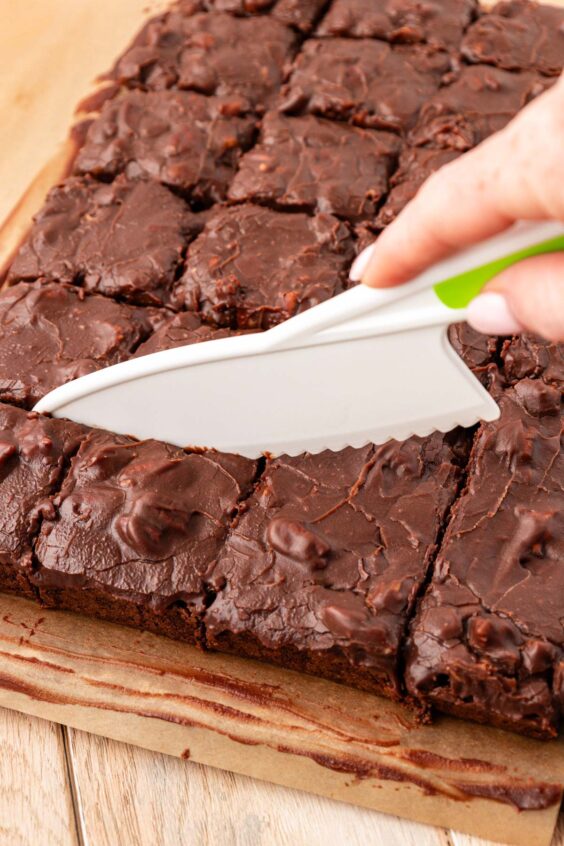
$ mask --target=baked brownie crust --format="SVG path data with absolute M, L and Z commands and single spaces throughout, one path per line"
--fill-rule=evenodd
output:
M 209 220 L 204 231 L 191 246 L 184 273 L 177 287 L 177 302 L 202 315 L 206 321 L 216 325 L 242 329 L 267 328 L 338 293 L 343 289 L 353 255 L 352 241 L 345 225 L 330 215 L 281 214 L 258 206 L 242 205 L 217 211 Z

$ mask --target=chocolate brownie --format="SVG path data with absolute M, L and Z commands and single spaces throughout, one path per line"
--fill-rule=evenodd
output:
M 191 312 L 181 312 L 168 316 L 151 337 L 140 345 L 133 357 L 137 358 L 146 355 L 191 344 L 204 342 L 243 333 L 238 333 L 226 328 L 218 329 L 203 323 L 199 316 Z
M 448 332 L 449 341 L 454 349 L 464 362 L 480 380 L 485 386 L 489 381 L 488 377 L 490 366 L 494 363 L 497 353 L 498 337 L 485 335 L 476 331 L 467 322 L 450 325 Z
M 336 39 L 313 39 L 306 42 L 296 60 L 290 80 L 284 88 L 281 103 L 282 110 L 288 112 L 304 111 L 326 117 L 347 120 L 362 126 L 404 132 L 412 126 L 422 105 L 438 90 L 442 76 L 451 68 L 448 54 L 423 45 L 390 47 L 387 43 L 365 39 Z
M 425 42 L 442 47 L 458 48 L 464 32 L 477 13 L 477 3 L 473 0 L 395 0 L 334 0 L 329 11 L 322 21 L 317 31 L 321 36 L 374 37 L 394 42 L 415 43 Z
M 295 27 L 304 32 L 310 32 L 317 19 L 327 4 L 328 0 L 278 0 L 273 11 L 273 16 L 283 23 Z
M 377 228 L 383 228 L 391 223 L 414 196 L 425 181 L 436 171 L 459 156 L 460 152 L 453 150 L 438 150 L 407 146 L 400 155 L 398 168 L 390 179 L 391 189 L 384 204 L 378 213 L 375 223 Z
M 281 214 L 252 204 L 217 210 L 190 249 L 184 273 L 176 289 L 177 304 L 200 313 L 206 321 L 219 326 L 246 329 L 267 328 L 340 292 L 344 288 L 353 253 L 352 240 L 345 225 L 331 215 L 321 214 L 311 217 L 304 214 Z
M 240 104 L 236 99 L 208 97 L 193 92 L 177 91 L 146 92 L 133 90 L 110 100 L 104 105 L 101 115 L 89 126 L 85 142 L 75 161 L 75 171 L 106 179 L 124 171 L 129 178 L 146 177 L 155 179 L 181 192 L 196 203 L 216 202 L 224 198 L 242 152 L 250 147 L 254 139 L 255 119 L 240 114 Z
M 276 459 L 267 468 L 242 517 L 238 521 L 206 581 L 217 595 L 205 613 L 206 642 L 211 648 L 279 663 L 288 668 L 314 673 L 397 698 L 400 692 L 398 660 L 403 634 L 416 597 L 431 561 L 439 529 L 457 490 L 459 443 L 456 432 L 446 437 L 437 433 L 426 439 L 413 438 L 400 444 L 392 441 L 383 446 Z
M 447 712 L 543 738 L 556 736 L 559 717 L 564 711 L 564 634 L 562 626 L 562 598 L 564 594 L 564 495 L 562 487 L 564 472 L 562 390 L 538 380 L 524 379 L 500 395 L 501 420 L 482 425 L 473 448 L 466 490 L 455 505 L 430 585 L 412 626 L 407 656 L 406 679 L 408 690 L 414 697 Z
M 236 201 L 251 200 L 278 207 L 330 213 L 354 221 L 373 218 L 377 205 L 388 190 L 389 177 L 399 153 L 400 143 L 396 135 L 353 127 L 311 116 L 289 117 L 270 111 L 264 119 L 259 143 L 242 158 L 239 171 L 229 190 L 229 198 Z
M 419 119 L 409 137 L 410 143 L 417 145 L 429 144 L 435 147 L 465 151 L 475 146 L 495 132 L 501 129 L 531 100 L 546 89 L 549 82 L 535 73 L 527 72 L 516 74 L 488 66 L 475 65 L 463 68 L 458 79 L 452 84 L 441 89 L 422 107 Z
M 564 68 L 564 9 L 553 5 L 522 0 L 510 0 L 496 4 L 489 14 L 484 14 L 470 28 L 462 43 L 462 52 L 465 58 L 472 62 L 484 62 L 509 70 L 534 70 L 550 76 L 558 76 Z
M 193 643 L 199 639 L 199 620 L 206 602 L 205 574 L 219 554 L 228 527 L 241 500 L 251 490 L 257 464 L 237 456 L 209 453 L 189 453 L 156 441 L 137 442 L 129 438 L 93 430 L 83 442 L 43 524 L 35 548 L 37 565 L 32 579 L 44 603 L 146 628 Z
M 0 401 L 9 402 L 31 408 L 49 391 L 78 377 L 128 358 L 138 345 L 150 335 L 152 328 L 163 319 L 155 310 L 136 308 L 96 295 L 87 295 L 80 289 L 60 283 L 49 283 L 40 280 L 34 283 L 21 283 L 0 293 Z
M 562 389 L 564 385 L 564 344 L 554 343 L 538 337 L 525 333 L 520 336 L 505 341 L 501 352 L 504 376 L 511 383 L 528 377 L 535 378 L 541 378 L 546 382 L 554 384 Z
M 69 457 L 77 449 L 85 432 L 81 427 L 67 421 L 53 420 L 0 403 L 0 590 L 33 597 L 35 593 L 29 581 L 33 565 L 32 545 L 43 519 L 51 514 L 52 507 L 49 498 L 60 482 Z
M 295 34 L 278 21 L 266 16 L 244 18 L 222 13 L 184 15 L 181 10 L 176 9 L 151 20 L 137 37 L 131 47 L 118 61 L 112 75 L 118 82 L 157 90 L 172 87 L 195 90 L 207 95 L 239 97 L 243 106 L 261 109 L 271 104 L 278 94 L 286 63 L 291 59 L 295 49 Z
M 120 175 L 112 184 L 104 184 L 87 178 L 71 177 L 51 190 L 41 211 L 36 215 L 31 231 L 12 264 L 8 278 L 9 283 L 41 277 L 64 282 L 79 284 L 87 290 L 120 297 L 133 303 L 161 305 L 168 303 L 176 273 L 181 264 L 186 245 L 202 225 L 198 216 L 191 212 L 183 201 L 158 183 L 150 181 L 130 181 Z

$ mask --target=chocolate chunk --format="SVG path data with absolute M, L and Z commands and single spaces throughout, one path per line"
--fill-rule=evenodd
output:
M 393 42 L 414 43 L 426 42 L 441 47 L 458 47 L 465 30 L 477 13 L 477 3 L 473 0 L 426 0 L 422 3 L 417 0 L 382 0 L 376 3 L 372 0 L 333 0 L 331 7 L 319 26 L 317 33 L 323 36 L 374 37 Z
M 441 522 L 456 490 L 459 470 L 453 448 L 446 437 L 437 433 L 429 438 L 360 449 L 276 459 L 268 467 L 243 516 L 239 519 L 209 577 L 210 586 L 217 588 L 217 595 L 204 615 L 209 646 L 271 660 L 290 668 L 305 670 L 394 696 L 399 696 L 398 659 L 403 629 L 428 566 Z
M 462 52 L 465 58 L 472 62 L 484 62 L 509 70 L 534 70 L 550 76 L 558 76 L 564 68 L 564 9 L 553 5 L 522 0 L 511 0 L 496 4 L 489 14 L 483 14 L 476 23 L 472 25 L 462 43 Z
M 464 151 L 474 147 L 495 132 L 501 129 L 533 98 L 544 91 L 550 83 L 535 73 L 525 72 L 517 75 L 500 69 L 483 66 L 464 67 L 456 81 L 437 92 L 423 107 L 418 121 L 409 137 L 410 143 L 417 145 L 429 144 L 435 147 Z
M 465 493 L 457 500 L 438 558 L 433 579 L 411 628 L 406 677 L 409 692 L 442 710 L 544 738 L 555 736 L 564 700 L 555 679 L 564 648 L 562 617 L 564 533 L 564 501 L 562 487 L 564 460 L 561 444 L 563 425 L 562 393 L 540 381 L 527 379 L 498 395 L 502 418 L 482 425 L 474 444 Z M 457 616 L 459 625 L 444 622 Z
M 290 29 L 270 17 L 239 18 L 220 13 L 182 15 L 182 10 L 174 10 L 150 21 L 115 67 L 113 75 L 119 82 L 159 90 L 173 86 L 206 94 L 242 98 L 248 107 L 263 108 L 269 106 L 274 100 L 281 84 L 285 65 L 291 58 L 295 48 L 295 36 Z
M 389 177 L 399 151 L 399 141 L 395 135 L 348 126 L 310 116 L 302 117 L 288 117 L 271 112 L 265 116 L 259 143 L 243 157 L 239 171 L 229 191 L 229 198 L 236 201 L 252 200 L 278 207 L 330 213 L 354 221 L 373 218 L 378 204 L 388 190 Z
M 294 64 L 294 70 L 283 92 L 281 107 L 286 112 L 304 111 L 326 117 L 352 121 L 358 125 L 401 132 L 407 131 L 414 123 L 421 107 L 438 89 L 443 75 L 451 68 L 447 53 L 423 46 L 405 46 L 391 47 L 386 43 L 365 39 L 313 39 L 305 43 Z
M 14 403 L 30 408 L 49 391 L 62 384 L 128 358 L 139 343 L 149 335 L 153 326 L 161 319 L 153 311 L 119 304 L 101 296 L 86 295 L 80 289 L 62 284 L 39 282 L 33 283 L 21 283 L 0 293 L 0 400 Z
M 33 569 L 32 544 L 41 524 L 42 519 L 49 516 L 53 507 L 50 497 L 61 479 L 67 459 L 77 448 L 85 432 L 81 427 L 67 421 L 53 420 L 15 408 L 0 404 L 0 590 L 35 597 L 34 592 L 29 580 Z
M 129 178 L 149 177 L 183 192 L 191 200 L 201 203 L 224 200 L 227 187 L 233 177 L 241 153 L 252 145 L 255 125 L 254 118 L 242 116 L 240 103 L 235 99 L 208 97 L 192 92 L 174 91 L 150 92 L 130 91 L 105 103 L 101 114 L 89 127 L 85 143 L 75 162 L 75 172 L 107 178 L 124 171 Z
M 547 382 L 562 386 L 564 382 L 564 344 L 558 344 L 524 333 L 518 337 L 505 342 L 501 353 L 504 364 L 503 370 L 506 378 L 511 383 L 527 377 L 540 378 Z
M 184 274 L 177 287 L 177 301 L 191 310 L 200 312 L 207 321 L 216 325 L 237 328 L 267 328 L 309 307 L 329 298 L 342 290 L 353 255 L 352 244 L 347 228 L 334 217 L 324 214 L 309 217 L 304 214 L 279 214 L 257 206 L 245 205 L 218 210 L 210 219 L 203 233 L 191 246 Z
M 30 233 L 13 262 L 8 276 L 9 282 L 32 280 L 41 277 L 63 282 L 79 284 L 87 290 L 111 296 L 118 296 L 136 304 L 159 305 L 168 303 L 176 272 L 181 263 L 186 245 L 202 225 L 197 215 L 191 213 L 183 201 L 155 182 L 131 181 L 120 175 L 111 185 L 73 176 L 51 190 L 41 211 L 36 216 Z

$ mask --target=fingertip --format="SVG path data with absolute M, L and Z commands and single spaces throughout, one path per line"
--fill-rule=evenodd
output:
M 508 302 L 503 294 L 495 292 L 485 292 L 473 300 L 469 305 L 467 316 L 468 322 L 476 331 L 490 335 L 510 335 L 520 333 L 524 328 L 512 312 Z

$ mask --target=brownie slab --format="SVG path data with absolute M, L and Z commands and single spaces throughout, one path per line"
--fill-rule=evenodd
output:
M 291 59 L 295 48 L 295 34 L 278 21 L 266 16 L 244 18 L 222 13 L 183 14 L 181 8 L 152 19 L 139 34 L 131 47 L 118 61 L 112 75 L 118 82 L 159 90 L 173 86 L 206 94 L 241 98 L 241 105 L 263 109 L 273 102 L 279 91 L 286 63 Z
M 516 74 L 488 66 L 478 65 L 463 68 L 458 79 L 452 84 L 441 89 L 423 106 L 418 122 L 409 137 L 410 143 L 417 145 L 427 144 L 436 147 L 465 151 L 475 146 L 492 134 L 501 129 L 530 101 L 545 90 L 550 83 L 535 73 L 527 72 Z
M 456 503 L 435 567 L 432 581 L 414 621 L 407 655 L 406 684 L 413 697 L 444 711 L 542 738 L 555 737 L 564 707 L 564 634 L 562 623 L 564 532 L 564 454 L 561 447 L 563 428 L 562 390 L 538 380 L 525 379 L 497 396 L 501 410 L 501 420 L 482 425 L 473 448 L 466 491 Z
M 156 441 L 141 442 L 100 431 L 92 431 L 82 443 L 54 503 L 53 513 L 44 520 L 36 545 L 37 566 L 32 579 L 44 603 L 100 616 L 193 642 L 199 639 L 199 619 L 206 601 L 205 574 L 218 555 L 240 499 L 251 490 L 257 464 L 239 457 L 212 453 L 189 453 Z
M 564 344 L 554 343 L 526 333 L 524 333 L 518 337 L 505 341 L 501 353 L 504 375 L 509 384 L 525 378 L 541 378 L 545 381 L 561 388 L 564 386 Z
M 205 612 L 206 643 L 213 648 L 270 661 L 292 669 L 310 672 L 394 697 L 399 697 L 399 650 L 407 620 L 431 559 L 440 526 L 456 491 L 459 475 L 456 434 L 446 437 L 437 433 L 429 438 L 329 453 L 275 459 L 268 467 L 207 579 L 216 596 Z
M 0 403 L 0 590 L 33 597 L 35 593 L 30 582 L 33 566 L 32 543 L 39 530 L 42 519 L 50 515 L 52 508 L 49 498 L 61 481 L 67 460 L 76 449 L 85 433 L 81 427 L 67 421 L 53 420 Z
M 435 94 L 439 87 L 442 76 L 451 68 L 447 53 L 423 45 L 390 47 L 387 43 L 366 39 L 336 39 L 313 39 L 305 43 L 294 64 L 294 70 L 282 93 L 281 108 L 287 112 L 303 111 L 331 118 L 351 121 L 361 126 L 403 132 L 412 126 L 423 103 Z
M 227 98 L 206 97 L 195 92 L 177 91 L 147 92 L 132 90 L 107 102 L 98 118 L 93 121 L 75 163 L 76 172 L 106 179 L 123 172 L 130 178 L 145 177 L 154 179 L 180 191 L 196 203 L 216 202 L 225 198 L 227 187 L 234 175 L 241 153 L 250 147 L 254 139 L 255 119 L 241 115 L 239 101 Z
M 112 184 L 104 184 L 87 178 L 71 177 L 51 190 L 43 207 L 34 219 L 30 233 L 13 262 L 8 277 L 9 283 L 43 278 L 80 285 L 86 290 L 124 299 L 136 304 L 159 305 L 168 304 L 176 272 L 180 265 L 188 242 L 202 226 L 199 218 L 187 208 L 185 202 L 157 183 L 150 181 L 131 181 L 120 175 Z
M 553 5 L 522 0 L 498 3 L 489 14 L 484 14 L 472 25 L 462 43 L 462 53 L 467 60 L 492 64 L 508 70 L 534 70 L 550 76 L 558 76 L 564 68 L 564 8 Z
M 426 42 L 442 47 L 458 47 L 464 32 L 477 13 L 477 3 L 472 0 L 404 0 L 334 0 L 316 33 L 323 36 L 374 37 L 393 42 L 414 43 Z
M 229 199 L 237 201 L 248 200 L 278 207 L 330 213 L 353 221 L 373 218 L 379 202 L 388 190 L 389 178 L 399 153 L 400 143 L 395 135 L 345 125 L 312 116 L 290 117 L 270 111 L 264 118 L 259 143 L 242 158 L 239 170 L 229 190 Z
M 80 289 L 64 284 L 39 281 L 34 283 L 21 283 L 0 293 L 0 400 L 31 408 L 50 390 L 74 379 L 128 358 L 162 318 L 154 310 L 131 307 L 97 295 L 87 295 Z
M 251 204 L 217 210 L 210 218 L 204 231 L 191 246 L 183 275 L 176 289 L 176 303 L 201 314 L 206 321 L 218 326 L 246 329 L 267 328 L 343 291 L 353 254 L 352 240 L 346 226 L 331 215 L 321 214 L 311 217 L 304 214 L 282 214 Z

